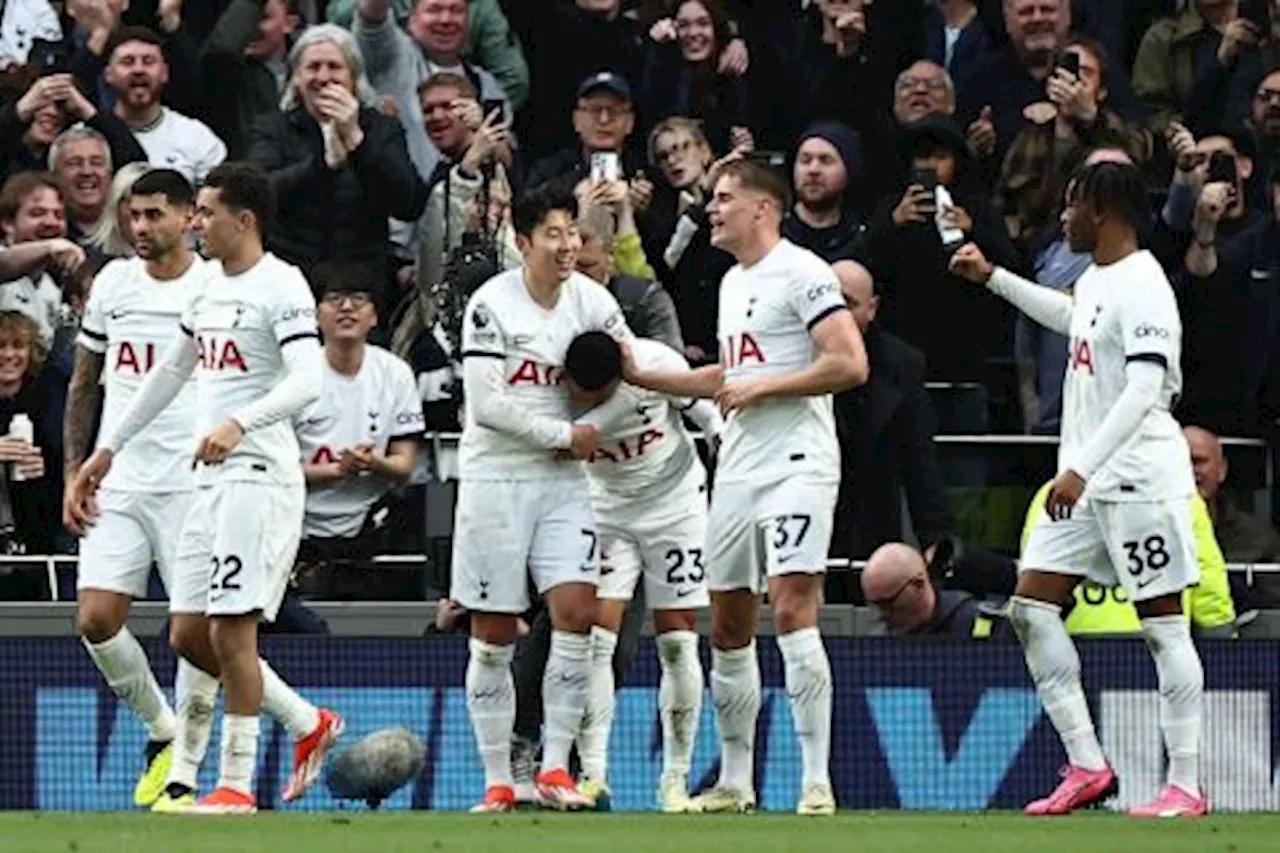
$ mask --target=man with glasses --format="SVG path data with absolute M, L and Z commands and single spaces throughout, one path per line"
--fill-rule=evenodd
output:
M 563 179 L 572 185 L 585 178 L 626 180 L 629 184 L 633 209 L 638 216 L 646 213 L 653 194 L 653 184 L 644 177 L 642 160 L 627 144 L 636 124 L 631 86 L 624 77 L 611 71 L 601 71 L 585 79 L 579 86 L 573 117 L 573 125 L 579 140 L 579 145 L 565 149 L 535 164 L 528 176 L 527 185 L 533 188 L 550 181 Z M 617 173 L 608 174 L 614 167 Z
M 425 416 L 410 366 L 387 351 L 366 341 L 376 322 L 376 274 L 356 264 L 327 262 L 318 265 L 311 278 L 319 296 L 318 318 L 324 346 L 325 366 L 320 399 L 302 411 L 295 422 L 307 486 L 301 558 L 350 558 L 372 551 L 370 511 L 388 491 L 407 482 L 416 464 Z
M 888 634 L 895 636 L 949 636 L 966 639 L 1015 639 L 1007 621 L 996 618 L 1001 602 L 983 602 L 965 590 L 939 588 L 930 574 L 924 555 L 909 545 L 894 542 L 883 545 L 873 553 L 860 575 L 860 582 L 867 605 L 871 607 Z

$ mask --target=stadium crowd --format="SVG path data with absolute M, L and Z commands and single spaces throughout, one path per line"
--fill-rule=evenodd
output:
M 95 274 L 111 259 L 133 254 L 124 200 L 147 167 L 174 169 L 196 184 L 223 160 L 246 160 L 270 174 L 278 205 L 267 246 L 308 275 L 316 294 L 360 312 L 362 332 L 410 366 L 431 430 L 457 430 L 461 307 L 481 280 L 521 263 L 510 216 L 513 197 L 550 181 L 574 188 L 584 246 L 577 267 L 614 293 L 635 333 L 672 344 L 694 364 L 716 361 L 717 288 L 733 259 L 710 245 L 705 205 L 715 164 L 755 157 L 789 172 L 795 199 L 783 233 L 832 264 L 867 341 L 872 381 L 835 399 L 845 461 L 833 556 L 861 558 L 904 535 L 903 492 L 914 538 L 933 563 L 980 577 L 971 594 L 1000 594 L 1013 574 L 1005 561 L 957 542 L 934 444 L 936 394 L 924 382 L 981 389 L 977 431 L 1057 434 L 1067 345 L 985 290 L 965 285 L 947 267 L 951 250 L 971 240 L 996 264 L 1067 292 L 1090 261 L 1069 249 L 1059 222 L 1067 176 L 1087 160 L 1121 160 L 1143 167 L 1153 206 L 1145 240 L 1173 281 L 1182 313 L 1184 390 L 1175 413 L 1188 430 L 1208 527 L 1208 562 L 1277 560 L 1280 548 L 1270 521 L 1236 508 L 1222 488 L 1228 474 L 1218 436 L 1273 438 L 1280 396 L 1280 3 L 1275 0 L 634 0 L 9 0 L 0 4 L 0 432 L 0 528 L 8 553 L 74 553 L 75 540 L 58 526 L 64 474 L 64 413 L 80 322 Z M 297 584 L 315 596 L 380 597 L 385 579 L 309 571 L 333 556 L 425 550 L 425 484 L 450 476 L 438 454 L 414 452 L 408 489 L 370 495 L 341 534 L 307 536 Z M 877 600 L 876 586 L 915 590 L 897 603 L 901 631 L 949 630 L 960 603 L 968 608 L 959 633 L 977 636 L 978 604 L 939 599 L 926 575 L 907 565 L 855 589 L 829 584 L 828 600 Z M 1242 586 L 1224 594 L 1209 628 L 1270 600 Z M 19 576 L 0 576 L 0 598 L 26 595 Z M 34 425 L 29 439 L 9 425 L 20 413 Z

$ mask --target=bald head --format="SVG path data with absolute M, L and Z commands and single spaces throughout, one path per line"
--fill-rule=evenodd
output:
M 914 548 L 902 543 L 889 543 L 882 546 L 872 554 L 861 574 L 861 583 L 864 595 L 868 601 L 877 601 L 889 598 L 910 580 L 926 574 L 926 565 L 922 554 Z
M 1217 496 L 1228 473 L 1228 466 L 1220 440 L 1214 433 L 1197 426 L 1184 427 L 1184 435 L 1189 447 L 1197 491 L 1208 502 L 1212 502 Z
M 841 260 L 833 264 L 832 268 L 840 284 L 841 290 L 846 303 L 849 307 L 860 330 L 865 333 L 867 329 L 875 319 L 878 308 L 879 299 L 874 293 L 874 281 L 869 271 L 860 263 L 850 260 Z

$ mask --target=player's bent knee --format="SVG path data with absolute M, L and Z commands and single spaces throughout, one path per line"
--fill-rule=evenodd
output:
M 662 634 L 674 631 L 697 631 L 698 610 L 660 610 L 654 612 L 654 626 L 656 634 Z
M 471 637 L 493 646 L 505 647 L 515 642 L 519 633 L 519 618 L 513 614 L 495 613 L 482 613 L 474 612 L 470 614 Z
M 595 620 L 595 624 L 616 634 L 620 633 L 629 602 L 624 600 L 612 599 L 600 599 L 597 604 L 597 612 Z
M 553 628 L 558 631 L 585 634 L 595 625 L 599 608 L 594 584 L 570 583 L 557 586 L 550 589 L 545 594 Z
M 98 608 L 82 606 L 77 609 L 76 626 L 78 634 L 88 642 L 96 645 L 105 642 L 115 636 L 124 625 L 124 621 L 109 611 Z
M 1014 594 L 1018 597 L 1062 607 L 1069 601 L 1076 586 L 1080 582 L 1081 578 L 1045 570 L 1035 569 L 1025 569 L 1019 575 Z
M 1140 618 L 1145 619 L 1181 615 L 1183 611 L 1182 604 L 1182 591 L 1142 601 L 1135 602 L 1135 608 Z
M 238 616 L 218 616 L 209 618 L 209 637 L 213 651 L 220 663 L 232 661 L 250 652 L 257 658 L 257 628 L 259 612 Z
M 777 583 L 771 593 L 775 629 L 780 635 L 816 626 L 818 622 L 821 574 L 816 576 L 799 576 L 783 579 L 784 581 L 795 580 L 791 583 Z M 818 579 L 816 584 L 814 578 Z

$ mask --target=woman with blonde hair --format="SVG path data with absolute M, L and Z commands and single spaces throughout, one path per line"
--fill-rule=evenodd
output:
M 134 255 L 133 240 L 129 224 L 129 214 L 127 202 L 134 183 L 152 167 L 147 162 L 134 162 L 122 166 L 115 174 L 109 187 L 106 202 L 98 219 L 86 237 L 86 245 L 108 259 L 130 257 Z

